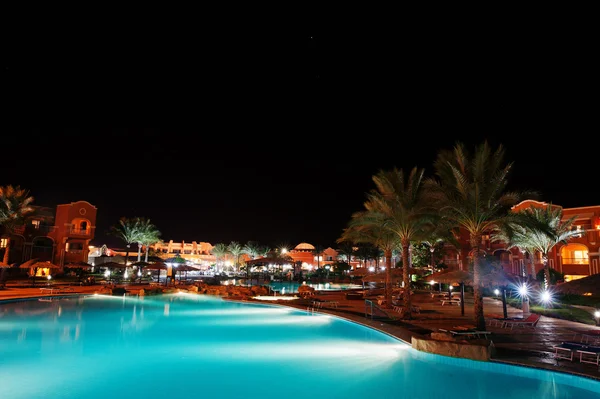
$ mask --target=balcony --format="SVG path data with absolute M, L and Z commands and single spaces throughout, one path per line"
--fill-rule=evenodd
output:
M 563 265 L 567 264 L 578 265 L 588 265 L 589 263 L 589 258 L 567 258 L 563 257 L 562 259 L 562 263 Z
M 69 232 L 70 236 L 71 235 L 88 236 L 91 235 L 91 229 L 81 229 L 71 228 Z

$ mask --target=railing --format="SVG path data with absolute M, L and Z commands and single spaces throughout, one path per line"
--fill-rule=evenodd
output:
M 562 261 L 562 263 L 565 264 L 573 264 L 588 265 L 589 263 L 589 259 L 587 258 L 564 258 L 563 256 Z
M 85 236 L 90 235 L 90 230 L 86 229 L 71 229 L 70 232 L 70 234 L 79 235 L 83 235 Z
M 370 300 L 365 300 L 365 318 L 369 316 L 372 320 L 374 313 L 374 309 L 376 309 L 376 307 L 372 301 Z

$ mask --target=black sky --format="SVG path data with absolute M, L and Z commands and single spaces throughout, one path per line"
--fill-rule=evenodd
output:
M 483 20 L 476 31 L 465 25 L 422 25 L 416 30 L 401 29 L 394 34 L 374 31 L 376 24 L 324 25 L 319 23 L 264 29 L 226 27 L 211 33 L 150 31 L 117 39 L 99 35 L 86 36 L 85 46 L 41 36 L 26 46 L 21 41 L 8 47 L 4 60 L 5 96 L 18 112 L 6 114 L 20 120 L 3 124 L 0 184 L 20 185 L 30 190 L 36 204 L 49 206 L 85 199 L 98 207 L 96 244 L 120 244 L 104 234 L 121 216 L 150 218 L 168 239 L 217 243 L 257 241 L 270 246 L 303 242 L 333 246 L 354 211 L 361 210 L 366 192 L 374 187 L 371 178 L 379 169 L 423 167 L 429 172 L 439 148 L 451 148 L 458 140 L 474 146 L 487 139 L 493 145 L 504 144 L 508 160 L 515 162 L 511 188 L 538 190 L 542 200 L 569 207 L 600 205 L 599 172 L 600 143 L 597 119 L 597 63 L 584 34 L 561 25 L 495 25 L 485 31 Z M 24 121 L 43 125 L 56 118 L 81 128 L 24 128 Z M 157 128 L 96 128 L 103 125 L 170 126 Z

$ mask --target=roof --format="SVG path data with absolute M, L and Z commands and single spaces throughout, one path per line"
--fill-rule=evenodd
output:
M 315 248 L 314 246 L 308 243 L 306 243 L 304 242 L 299 244 L 293 249 L 298 250 L 314 250 Z

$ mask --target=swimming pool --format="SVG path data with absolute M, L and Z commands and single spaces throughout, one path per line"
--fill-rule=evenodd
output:
M 344 320 L 321 314 L 311 314 L 291 308 L 251 303 L 236 303 L 205 295 L 174 294 L 148 297 L 122 297 L 92 296 L 55 300 L 51 302 L 27 301 L 0 303 L 0 398 L 15 399 L 28 398 L 87 398 L 164 398 L 275 398 L 279 399 L 312 398 L 407 398 L 514 399 L 599 398 L 600 382 L 570 375 L 527 368 L 444 357 L 415 351 L 406 344 L 378 331 Z
M 307 283 L 306 285 L 313 287 L 316 291 L 336 291 L 354 289 L 363 289 L 362 285 L 354 284 L 323 283 Z M 302 284 L 298 282 L 272 282 L 268 284 L 275 290 L 281 292 L 283 288 L 285 293 L 294 293 L 298 292 L 298 287 Z

